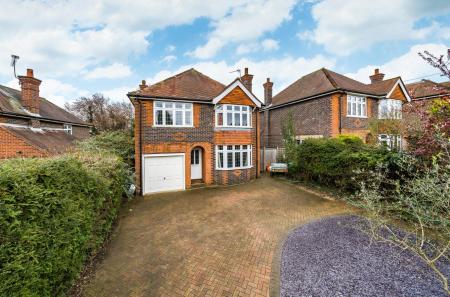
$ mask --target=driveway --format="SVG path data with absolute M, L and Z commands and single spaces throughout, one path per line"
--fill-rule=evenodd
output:
M 285 238 L 290 230 L 299 225 L 321 217 L 350 212 L 343 202 L 325 200 L 286 182 L 266 177 L 262 177 L 248 184 L 236 186 L 198 189 L 181 192 L 151 195 L 131 202 L 122 212 L 119 224 L 115 231 L 104 260 L 99 265 L 91 282 L 85 286 L 83 292 L 87 296 L 268 296 L 270 292 L 277 292 L 279 284 L 279 258 L 280 244 Z

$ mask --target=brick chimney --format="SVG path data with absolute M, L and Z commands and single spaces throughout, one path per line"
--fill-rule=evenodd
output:
M 266 82 L 263 84 L 264 90 L 264 95 L 265 105 L 267 106 L 271 104 L 272 102 L 272 94 L 273 82 L 270 81 L 270 78 L 267 78 Z
M 381 73 L 380 73 L 378 68 L 376 68 L 373 75 L 369 76 L 369 77 L 371 81 L 371 83 L 373 83 L 383 81 L 385 74 Z
M 142 80 L 141 84 L 139 86 L 140 90 L 144 90 L 147 86 L 146 81 L 144 80 Z
M 42 82 L 34 77 L 32 69 L 27 69 L 26 76 L 20 76 L 18 77 L 21 88 L 22 103 L 23 107 L 32 113 L 39 114 L 40 103 L 39 94 L 39 87 Z
M 252 83 L 253 75 L 252 75 L 248 73 L 248 69 L 247 66 L 244 70 L 244 74 L 241 78 L 241 79 L 243 83 L 250 92 L 252 92 Z

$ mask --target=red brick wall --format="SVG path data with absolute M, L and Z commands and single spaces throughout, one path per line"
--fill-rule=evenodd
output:
M 0 126 L 0 159 L 19 157 L 41 157 L 48 156 L 48 153 L 28 143 L 23 139 L 10 132 L 6 129 Z

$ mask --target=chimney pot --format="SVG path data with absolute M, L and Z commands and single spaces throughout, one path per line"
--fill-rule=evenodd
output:
M 245 75 L 249 74 L 248 73 L 248 69 L 246 66 L 244 70 Z
M 33 69 L 27 69 L 27 77 L 34 77 Z
M 242 81 L 246 88 L 251 92 L 252 92 L 252 83 L 253 75 L 249 74 L 247 66 L 244 70 L 244 74 L 241 78 Z
M 374 72 L 374 74 L 379 74 L 379 69 L 377 67 Z
M 146 80 L 142 80 L 140 85 L 139 86 L 140 90 L 146 89 L 144 88 L 148 85 L 146 85 Z

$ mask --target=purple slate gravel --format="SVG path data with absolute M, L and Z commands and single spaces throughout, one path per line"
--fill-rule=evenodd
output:
M 307 296 L 443 296 L 447 296 L 434 272 L 413 255 L 388 244 L 371 242 L 367 235 L 353 227 L 362 223 L 364 219 L 354 216 L 341 216 L 319 220 L 297 228 L 289 234 L 282 248 L 280 280 L 280 293 L 282 297 Z M 445 273 L 450 277 L 450 266 L 447 262 L 445 266 Z

